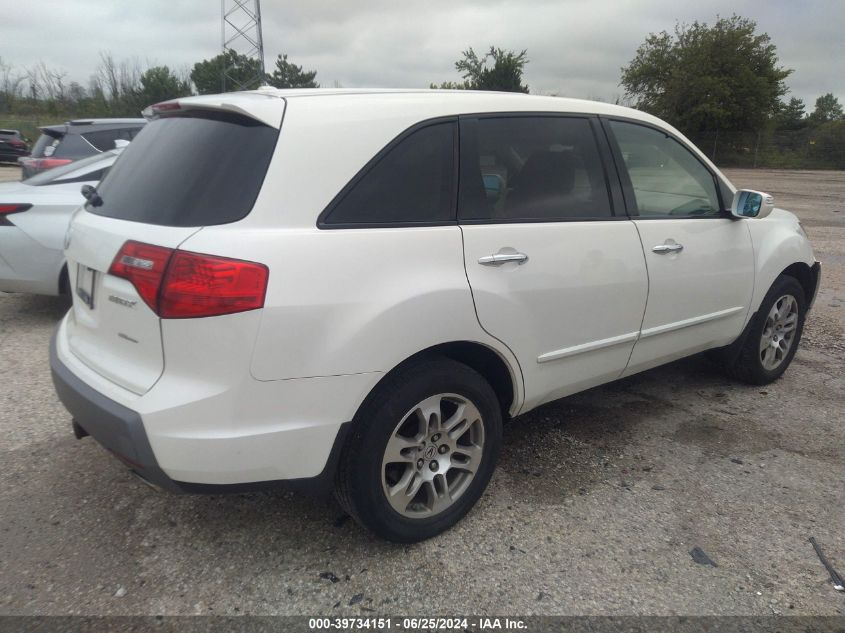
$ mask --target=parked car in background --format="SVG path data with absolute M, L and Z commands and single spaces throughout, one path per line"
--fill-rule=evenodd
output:
M 10 129 L 0 129 L 0 162 L 12 162 L 17 163 L 19 158 L 24 157 L 29 155 L 29 146 L 26 140 L 18 130 Z
M 0 183 L 0 292 L 25 292 L 49 295 L 67 293 L 68 289 L 63 244 L 71 214 L 85 201 L 79 189 L 85 184 L 96 185 L 114 162 L 122 150 L 116 149 L 38 174 L 22 182 Z
M 76 160 L 114 149 L 118 140 L 131 141 L 145 124 L 146 119 L 82 119 L 69 121 L 65 124 L 40 127 L 42 134 L 36 142 L 29 157 L 18 159 L 22 169 L 22 178 L 26 179 L 42 171 L 69 164 Z
M 675 129 L 643 111 L 589 101 L 486 92 L 264 90 L 187 98 L 153 107 L 153 117 L 71 222 L 65 247 L 74 305 L 59 325 L 50 352 L 54 383 L 79 438 L 90 434 L 146 479 L 168 490 L 211 492 L 282 481 L 298 487 L 331 488 L 351 516 L 383 537 L 404 543 L 428 538 L 450 527 L 471 509 L 489 482 L 502 441 L 502 421 L 555 399 L 705 350 L 717 350 L 729 375 L 755 385 L 776 380 L 791 363 L 819 283 L 820 266 L 797 218 L 760 191 L 736 190 L 710 160 Z

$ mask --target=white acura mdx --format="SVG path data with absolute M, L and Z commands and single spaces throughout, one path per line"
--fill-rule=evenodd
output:
M 180 99 L 151 107 L 150 120 L 73 219 L 65 243 L 74 305 L 57 329 L 50 351 L 54 382 L 79 437 L 91 435 L 148 481 L 175 492 L 235 490 L 278 482 L 318 490 L 332 489 L 353 518 L 387 539 L 411 543 L 449 528 L 472 508 L 488 484 L 500 449 L 502 421 L 558 398 L 705 350 L 715 350 L 731 376 L 757 385 L 778 379 L 792 360 L 819 283 L 819 266 L 798 220 L 760 192 L 736 190 L 709 160 L 674 128 L 643 112 L 601 103 L 535 96 L 459 91 L 258 91 Z

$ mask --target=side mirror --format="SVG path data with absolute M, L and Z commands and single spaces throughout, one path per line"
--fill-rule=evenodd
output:
M 731 215 L 737 218 L 763 218 L 769 215 L 772 211 L 774 207 L 774 200 L 772 196 L 763 192 L 742 189 L 735 193 L 731 207 Z

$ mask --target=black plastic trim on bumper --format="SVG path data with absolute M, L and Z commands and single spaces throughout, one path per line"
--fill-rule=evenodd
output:
M 813 285 L 813 291 L 808 303 L 808 310 L 812 308 L 815 302 L 820 287 L 821 273 L 821 262 L 817 261 L 811 266 L 811 274 Z
M 106 397 L 82 381 L 59 360 L 56 349 L 57 329 L 50 342 L 50 364 L 53 383 L 60 400 L 73 417 L 74 429 L 81 429 L 127 464 L 132 470 L 149 482 L 170 492 L 212 494 L 281 488 L 298 490 L 318 494 L 329 492 L 333 486 L 335 474 L 344 441 L 351 425 L 348 421 L 340 426 L 324 470 L 316 477 L 237 484 L 203 484 L 175 481 L 168 477 L 157 463 L 139 414 L 132 410 Z

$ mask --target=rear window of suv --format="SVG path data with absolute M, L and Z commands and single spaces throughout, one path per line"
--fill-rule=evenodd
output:
M 250 212 L 263 182 L 278 136 L 278 130 L 241 115 L 226 113 L 191 111 L 153 121 L 145 126 L 123 153 L 97 189 L 103 203 L 99 206 L 86 205 L 89 212 L 108 217 L 157 225 L 180 227 L 218 225 L 240 220 Z

